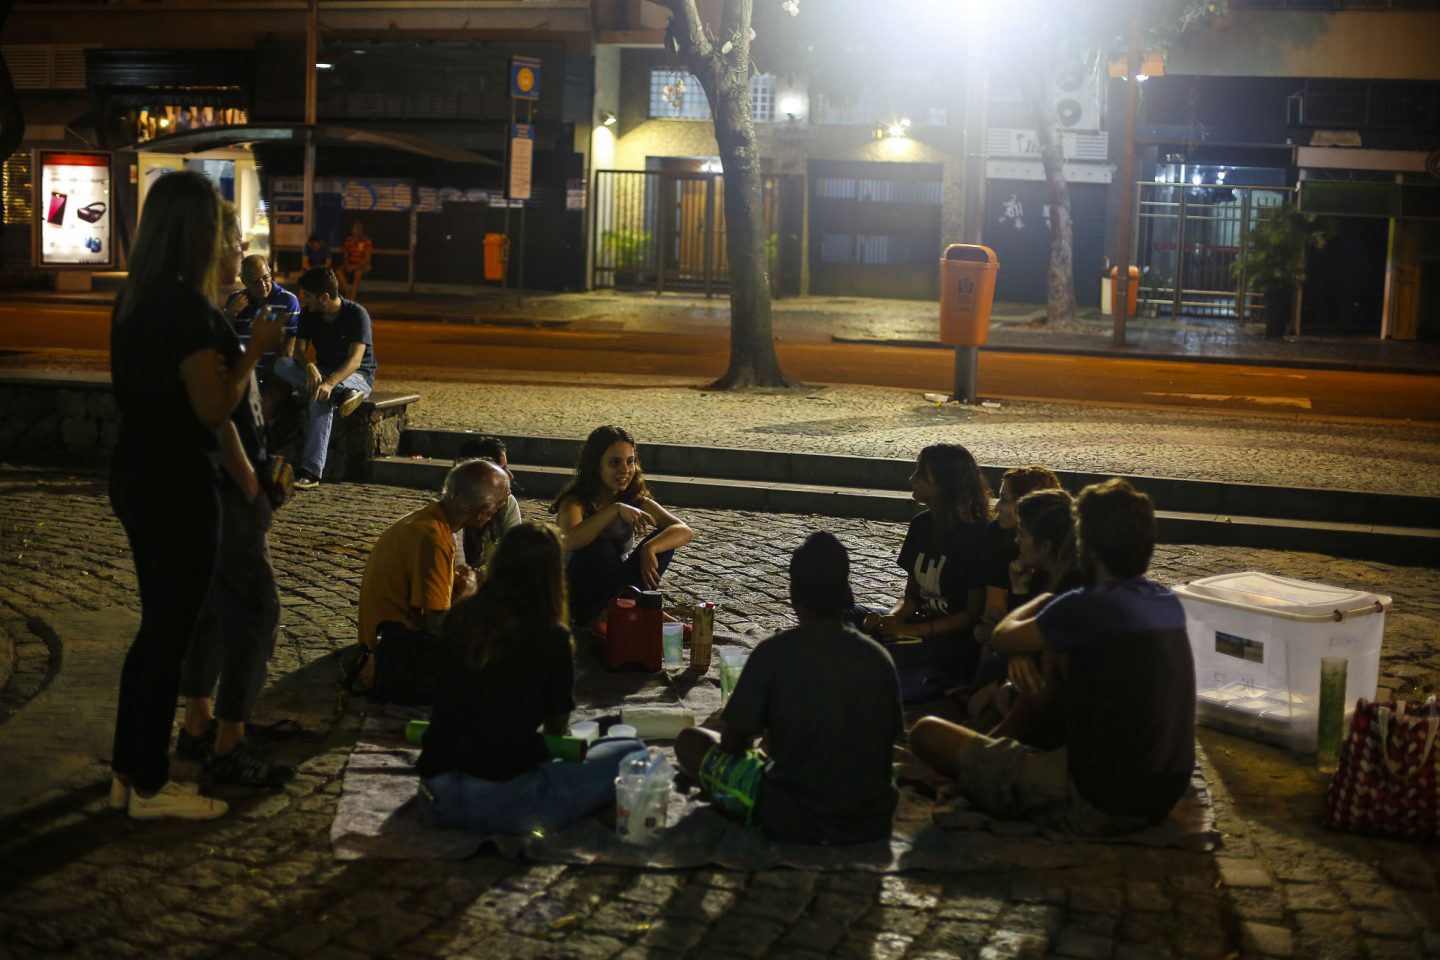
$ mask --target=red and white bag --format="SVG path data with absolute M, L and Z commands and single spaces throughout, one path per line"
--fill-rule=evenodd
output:
M 1327 792 L 1320 820 L 1326 828 L 1401 837 L 1440 838 L 1440 746 L 1436 746 L 1440 725 L 1440 707 L 1434 696 L 1410 709 L 1403 701 L 1393 704 L 1359 700 L 1339 756 L 1338 765 Z

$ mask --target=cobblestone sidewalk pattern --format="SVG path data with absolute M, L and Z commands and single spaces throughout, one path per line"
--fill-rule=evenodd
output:
M 961 862 L 951 872 L 884 876 L 780 870 L 743 873 L 708 869 L 660 872 L 508 862 L 486 852 L 459 863 L 333 863 L 327 839 L 342 770 L 364 706 L 336 701 L 327 654 L 352 641 L 360 574 L 370 542 L 388 523 L 420 502 L 417 491 L 338 483 L 301 496 L 279 515 L 273 542 L 284 603 L 284 627 L 270 676 L 277 689 L 302 676 L 310 700 L 331 723 L 323 743 L 306 748 L 297 780 L 280 793 L 242 796 L 232 817 L 214 824 L 140 825 L 103 809 L 103 769 L 91 790 L 12 824 L 0 840 L 0 955 L 302 957 L 482 956 L 515 958 L 834 957 L 874 960 L 956 957 L 1186 957 L 1269 956 L 1402 958 L 1440 955 L 1440 853 L 1434 848 L 1323 833 L 1317 827 L 1314 777 L 1279 752 L 1207 731 L 1201 738 L 1215 766 L 1219 824 L 1228 838 L 1218 855 L 1089 846 L 1079 854 L 1023 834 L 986 841 L 1014 845 L 1015 861 L 1005 870 L 979 871 Z M 134 579 L 123 536 L 107 505 L 101 473 L 0 467 L 0 551 L 8 573 L 0 584 L 0 618 L 13 625 L 58 609 L 135 607 Z M 830 528 L 851 548 L 859 598 L 879 602 L 894 595 L 900 524 L 691 510 L 698 540 L 679 555 L 667 580 L 678 600 L 719 599 L 719 626 L 759 638 L 787 621 L 785 571 L 789 552 L 811 528 Z M 1397 603 L 1387 629 L 1382 685 L 1407 693 L 1435 688 L 1440 672 L 1440 585 L 1434 571 L 1335 560 L 1317 555 L 1166 545 L 1157 553 L 1156 575 L 1166 582 L 1250 567 L 1390 593 Z M 261 712 L 275 716 L 276 698 L 268 693 Z M 525 502 L 527 516 L 543 516 L 543 504 Z

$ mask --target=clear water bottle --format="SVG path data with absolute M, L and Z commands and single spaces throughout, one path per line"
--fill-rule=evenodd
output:
M 656 747 L 650 747 L 643 751 L 637 751 L 622 762 L 616 781 L 616 833 L 623 841 L 639 845 L 649 845 L 658 841 L 662 836 L 667 823 L 673 768 L 663 751 Z

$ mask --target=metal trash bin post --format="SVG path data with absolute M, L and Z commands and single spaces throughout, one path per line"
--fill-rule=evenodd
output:
M 1130 265 L 1127 271 L 1128 278 L 1125 313 L 1127 317 L 1135 317 L 1137 312 L 1140 271 L 1138 266 Z M 1109 271 L 1110 301 L 1112 313 L 1119 306 L 1119 266 L 1112 266 Z
M 999 262 L 993 250 L 979 244 L 949 244 L 941 259 L 940 338 L 943 343 L 955 346 L 955 381 L 952 396 L 966 403 L 976 403 L 976 383 L 979 347 L 986 342 Z

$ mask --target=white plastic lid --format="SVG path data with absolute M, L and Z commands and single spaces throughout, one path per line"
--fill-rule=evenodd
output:
M 1210 601 L 1292 619 L 1333 619 L 1337 611 L 1348 617 L 1383 611 L 1391 606 L 1391 597 L 1351 589 L 1293 579 L 1253 571 L 1204 578 L 1173 589 L 1182 597 L 1197 600 Z

